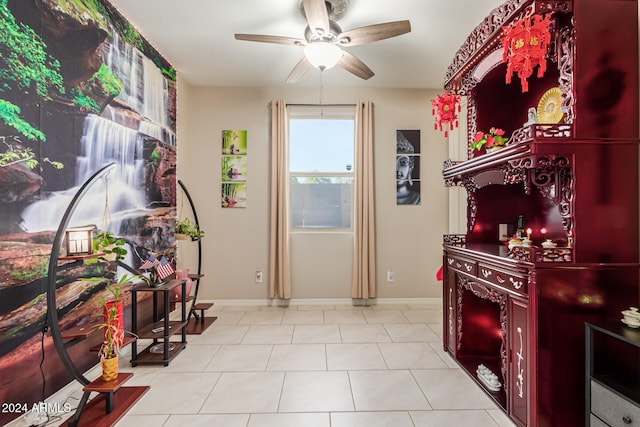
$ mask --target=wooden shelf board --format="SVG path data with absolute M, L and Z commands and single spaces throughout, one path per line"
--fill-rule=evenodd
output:
M 194 335 L 198 335 L 203 333 L 218 317 L 205 317 L 203 322 L 199 319 L 192 317 L 187 326 L 187 334 Z
M 192 308 L 192 310 L 206 310 L 210 308 L 215 304 L 213 303 L 196 303 Z
M 164 292 L 169 291 L 177 287 L 182 285 L 182 283 L 186 280 L 182 279 L 168 279 L 163 285 L 159 286 L 154 286 L 156 287 L 146 285 L 132 290 L 136 292 Z
M 114 392 L 116 391 L 133 376 L 133 373 L 118 373 L 117 378 L 111 381 L 106 381 L 101 377 L 99 377 L 83 388 L 83 391 L 98 392 L 102 393 L 105 392 Z
M 150 353 L 149 350 L 152 346 L 159 344 L 163 344 L 162 342 L 150 345 L 143 351 L 138 353 L 135 361 L 131 360 L 132 367 L 133 366 L 148 364 L 161 364 L 168 365 L 171 360 L 182 350 L 186 347 L 186 343 L 178 342 L 170 342 L 176 345 L 174 349 L 169 351 L 168 359 L 165 360 L 163 353 L 155 354 L 157 353 Z
M 62 340 L 69 340 L 86 338 L 94 333 L 98 330 L 99 322 L 89 323 L 78 325 L 61 332 Z
M 167 334 L 163 331 L 157 333 L 153 333 L 152 330 L 159 327 L 164 327 L 164 320 L 162 320 L 149 325 L 148 325 L 140 329 L 136 334 L 139 338 L 150 339 L 159 339 L 171 337 L 171 336 L 181 332 L 182 327 L 186 326 L 187 322 L 177 321 L 170 321 L 169 323 L 170 329 Z
M 150 388 L 149 386 L 132 386 L 130 387 L 122 387 L 113 395 L 113 409 L 111 413 L 107 414 L 105 396 L 101 393 L 89 402 L 81 415 L 78 423 L 78 427 L 109 427 L 115 425 L 128 411 Z M 68 426 L 68 422 L 73 418 L 73 415 L 64 422 L 63 426 Z
M 188 275 L 189 278 L 193 280 L 197 280 L 202 278 L 203 276 L 204 278 L 204 274 L 198 274 L 192 273 Z
M 59 257 L 58 260 L 61 261 L 73 261 L 91 259 L 100 257 L 105 255 L 105 253 L 92 253 L 94 254 L 89 254 L 79 255 L 69 256 Z

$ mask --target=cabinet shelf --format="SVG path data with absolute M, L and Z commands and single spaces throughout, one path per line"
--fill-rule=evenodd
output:
M 506 394 L 504 386 L 504 379 L 500 367 L 500 359 L 496 357 L 473 355 L 474 356 L 458 356 L 458 362 L 460 365 L 477 384 L 504 410 L 506 410 L 507 404 Z M 487 388 L 477 377 L 476 370 L 481 363 L 498 376 L 499 380 L 502 385 L 499 391 L 493 391 Z

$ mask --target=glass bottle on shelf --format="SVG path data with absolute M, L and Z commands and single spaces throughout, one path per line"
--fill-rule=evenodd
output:
M 524 226 L 524 217 L 523 215 L 519 215 L 518 217 L 516 229 L 516 237 L 522 239 L 526 237 L 527 237 L 526 232 Z

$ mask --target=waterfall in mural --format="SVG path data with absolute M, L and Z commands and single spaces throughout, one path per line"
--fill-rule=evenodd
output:
M 156 139 L 175 146 L 175 134 L 170 130 L 169 115 L 169 97 L 167 87 L 167 83 L 160 70 L 153 62 L 134 47 L 124 42 L 117 31 L 112 31 L 111 43 L 105 45 L 103 49 L 103 55 L 105 62 L 124 84 L 124 88 L 117 97 L 147 120 L 141 120 L 137 130 Z
M 96 183 L 78 207 L 72 219 L 73 225 L 95 224 L 101 228 L 107 202 L 108 212 L 112 213 L 112 231 L 117 231 L 120 219 L 126 216 L 127 211 L 146 209 L 146 200 L 141 190 L 144 171 L 144 159 L 142 158 L 143 138 L 140 134 L 119 124 L 95 115 L 90 115 L 85 118 L 80 154 L 76 161 L 75 186 L 67 190 L 52 193 L 46 200 L 32 204 L 23 212 L 24 226 L 29 231 L 56 230 L 60 220 L 71 200 L 80 187 L 96 171 L 108 163 L 115 162 L 117 166 L 102 182 Z
M 44 199 L 29 206 L 22 212 L 23 226 L 27 232 L 57 229 L 60 220 L 71 200 L 81 185 L 94 173 L 104 165 L 115 161 L 117 168 L 108 175 L 108 196 L 105 192 L 105 182 L 98 183 L 85 197 L 72 218 L 72 226 L 92 224 L 102 228 L 106 202 L 111 214 L 112 226 L 107 228 L 117 234 L 120 220 L 127 217 L 128 213 L 146 208 L 147 201 L 142 190 L 144 186 L 144 168 L 143 147 L 145 139 L 153 139 L 175 146 L 175 135 L 169 124 L 169 97 L 167 83 L 161 72 L 154 63 L 136 49 L 121 40 L 117 32 L 113 30 L 113 39 L 104 45 L 103 54 L 105 62 L 124 84 L 118 99 L 136 113 L 111 106 L 106 107 L 101 116 L 89 115 L 85 118 L 75 168 L 75 186 L 66 190 L 54 192 Z

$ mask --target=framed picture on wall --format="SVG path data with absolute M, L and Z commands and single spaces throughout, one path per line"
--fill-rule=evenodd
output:
M 222 130 L 222 155 L 247 155 L 247 130 Z
M 222 183 L 222 208 L 246 208 L 247 196 L 247 187 L 246 183 Z
M 222 181 L 246 181 L 247 171 L 247 156 L 222 156 Z
M 396 130 L 396 201 L 397 205 L 418 205 L 421 203 L 420 176 L 420 130 Z
M 221 178 L 222 183 L 221 190 L 221 207 L 226 208 L 245 208 L 247 199 L 247 130 L 222 130 L 222 145 Z

